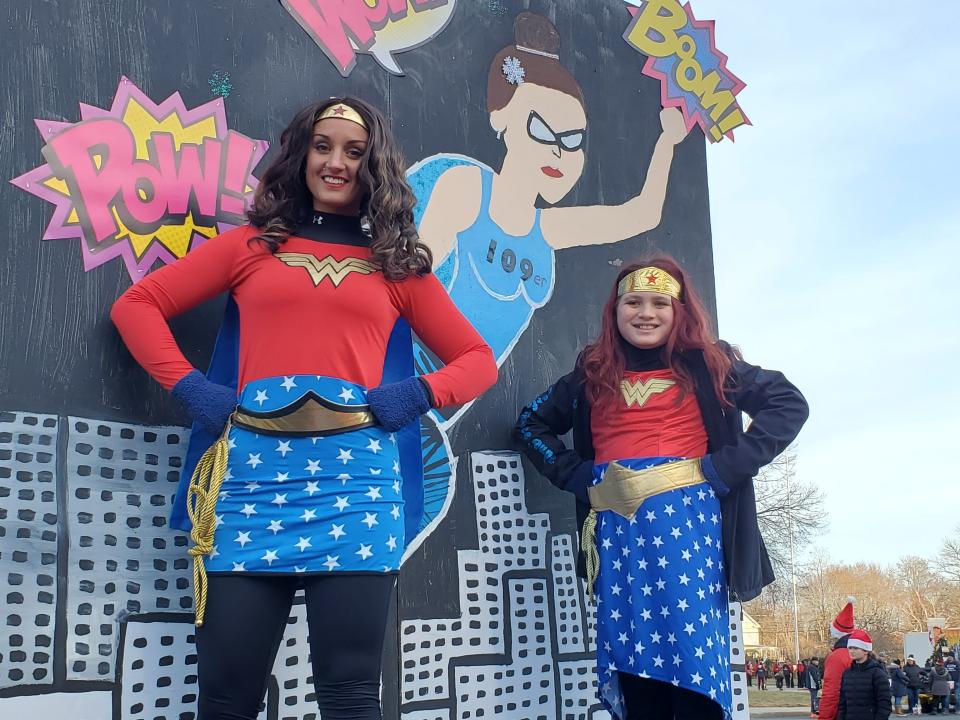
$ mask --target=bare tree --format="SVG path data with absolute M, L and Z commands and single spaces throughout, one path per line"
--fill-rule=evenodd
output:
M 794 550 L 798 559 L 813 536 L 827 526 L 827 519 L 823 493 L 813 482 L 799 482 L 796 477 L 797 448 L 792 444 L 770 464 L 765 467 L 754 481 L 757 503 L 758 522 L 776 574 L 781 577 L 790 576 L 790 530 L 792 526 Z
M 869 630 L 878 651 L 901 653 L 904 632 L 926 631 L 929 618 L 945 618 L 946 627 L 956 627 L 960 622 L 960 543 L 947 536 L 942 542 L 939 555 L 932 559 L 913 556 L 902 557 L 896 564 L 886 567 L 865 563 L 833 563 L 822 549 L 816 549 L 798 569 L 798 619 L 801 654 L 825 654 L 834 643 L 829 633 L 830 622 L 851 596 L 856 596 L 855 613 L 856 626 Z M 760 623 L 763 642 L 786 652 L 792 643 L 792 608 L 789 572 L 784 572 L 778 581 L 764 590 L 762 595 L 744 607 Z M 781 507 L 778 512 L 787 513 L 787 509 Z M 960 534 L 960 527 L 953 533 Z
M 956 587 L 937 574 L 929 561 L 918 556 L 906 556 L 898 562 L 895 573 L 901 589 L 901 621 L 905 630 L 920 631 L 927 631 L 927 619 L 935 617 L 946 617 L 948 627 L 957 619 L 956 597 Z
M 957 526 L 949 536 L 943 540 L 938 555 L 938 562 L 937 571 L 944 576 L 947 580 L 955 585 L 960 585 L 960 538 L 960 526 Z

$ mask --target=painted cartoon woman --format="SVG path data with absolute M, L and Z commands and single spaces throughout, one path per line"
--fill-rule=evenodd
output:
M 674 107 L 660 113 L 662 132 L 656 144 L 640 194 L 619 205 L 555 207 L 571 190 L 584 172 L 587 117 L 582 89 L 560 62 L 558 33 L 550 21 L 541 15 L 523 11 L 515 20 L 515 43 L 502 49 L 493 59 L 488 73 L 487 104 L 492 128 L 505 144 L 505 155 L 499 173 L 472 158 L 447 154 L 432 156 L 415 165 L 407 174 L 420 203 L 415 214 L 421 238 L 433 249 L 437 273 L 456 304 L 492 348 L 499 367 L 538 309 L 550 299 L 555 279 L 554 251 L 565 247 L 619 242 L 656 227 L 660 222 L 674 146 L 687 134 L 681 115 Z M 418 363 L 425 372 L 434 362 L 418 349 Z M 463 409 L 440 422 L 449 426 Z M 550 207 L 536 207 L 539 197 Z

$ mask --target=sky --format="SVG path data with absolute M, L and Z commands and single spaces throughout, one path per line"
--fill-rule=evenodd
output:
M 728 68 L 748 84 L 737 98 L 754 126 L 736 129 L 736 140 L 708 147 L 708 168 L 720 335 L 741 347 L 748 362 L 783 371 L 808 399 L 812 413 L 798 440 L 798 480 L 816 483 L 825 493 L 829 530 L 813 542 L 835 561 L 891 563 L 908 554 L 933 558 L 946 535 L 960 535 L 960 361 L 960 203 L 957 198 L 960 161 L 955 124 L 960 118 L 960 85 L 956 78 L 960 2 L 791 2 L 692 0 L 695 16 L 716 21 L 716 46 L 729 56 Z

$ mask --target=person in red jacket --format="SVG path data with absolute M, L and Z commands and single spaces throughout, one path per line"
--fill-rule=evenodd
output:
M 837 639 L 833 649 L 824 662 L 821 698 L 819 708 L 819 720 L 834 720 L 838 717 L 841 681 L 843 674 L 853 663 L 847 645 L 849 636 L 855 628 L 853 607 L 854 597 L 849 597 L 847 603 L 833 621 L 830 629 L 831 635 Z
M 405 542 L 405 492 L 418 479 L 401 470 L 403 433 L 431 409 L 470 402 L 495 382 L 498 373 L 490 348 L 458 310 L 431 269 L 431 251 L 419 241 L 412 217 L 416 198 L 405 180 L 403 160 L 384 115 L 366 103 L 351 98 L 320 101 L 301 110 L 282 134 L 276 158 L 263 175 L 246 225 L 214 237 L 130 288 L 115 304 L 111 316 L 136 361 L 183 404 L 195 423 L 217 440 L 201 461 L 188 485 L 197 599 L 198 717 L 204 720 L 256 719 L 296 591 L 304 589 L 314 688 L 323 720 L 380 720 L 381 658 L 391 600 Z M 239 328 L 233 375 L 217 381 L 195 369 L 177 346 L 167 320 L 227 291 Z M 401 318 L 444 363 L 439 371 L 417 376 L 387 376 L 389 345 Z

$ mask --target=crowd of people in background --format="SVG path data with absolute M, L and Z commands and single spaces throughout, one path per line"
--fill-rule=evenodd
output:
M 957 714 L 960 709 L 960 663 L 952 651 L 948 651 L 939 659 L 929 658 L 920 666 L 913 655 L 908 656 L 905 662 L 898 658 L 891 660 L 885 668 L 888 677 L 893 715 L 919 714 L 919 708 L 928 707 L 931 714 Z M 775 688 L 779 690 L 790 689 L 807 690 L 811 695 L 811 717 L 821 718 L 819 711 L 819 703 L 823 682 L 822 660 L 816 656 L 793 662 L 786 660 L 754 659 L 745 663 L 745 672 L 748 686 L 763 690 Z M 921 703 L 921 694 L 932 696 L 932 702 Z M 767 686 L 767 680 L 772 680 L 772 685 Z M 842 648 L 850 652 L 844 644 Z
M 960 705 L 960 666 L 953 652 L 948 650 L 939 657 L 931 657 L 921 667 L 916 661 L 913 655 L 908 656 L 904 665 L 899 659 L 894 659 L 887 668 L 890 679 L 894 712 L 899 715 L 908 714 L 922 707 L 921 693 L 933 697 L 929 705 L 932 714 L 956 714 Z M 906 713 L 901 707 L 906 698 Z
M 942 635 L 936 639 L 931 637 L 934 653 L 920 665 L 912 654 L 903 662 L 898 658 L 888 660 L 875 654 L 870 636 L 854 624 L 852 597 L 831 624 L 830 633 L 836 639 L 832 650 L 825 658 L 811 657 L 798 660 L 755 658 L 748 660 L 745 666 L 747 685 L 762 690 L 768 690 L 771 679 L 777 690 L 807 690 L 810 695 L 810 717 L 822 720 L 885 720 L 891 714 L 960 714 L 960 663 L 954 648 L 949 647 Z

